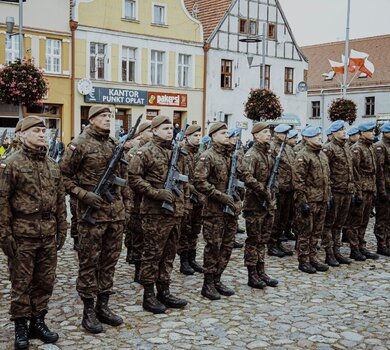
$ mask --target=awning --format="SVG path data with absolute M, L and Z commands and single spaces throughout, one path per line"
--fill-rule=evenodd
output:
M 293 114 L 283 114 L 282 117 L 274 120 L 267 121 L 266 123 L 270 125 L 286 124 L 294 126 L 300 126 L 301 124 L 300 118 L 297 115 Z

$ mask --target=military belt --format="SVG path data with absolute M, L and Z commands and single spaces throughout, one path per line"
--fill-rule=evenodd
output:
M 14 218 L 19 219 L 27 220 L 31 221 L 42 220 L 51 220 L 53 216 L 51 212 L 38 212 L 36 213 L 27 214 L 21 213 L 14 213 L 13 216 Z

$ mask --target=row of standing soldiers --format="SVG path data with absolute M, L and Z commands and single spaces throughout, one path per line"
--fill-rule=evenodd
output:
M 242 213 L 246 222 L 247 238 L 245 244 L 244 260 L 248 270 L 248 285 L 254 288 L 275 287 L 279 282 L 265 273 L 265 252 L 275 256 L 292 255 L 291 251 L 281 245 L 280 238 L 292 219 L 297 235 L 297 252 L 300 270 L 309 273 L 327 270 L 329 265 L 350 264 L 351 260 L 340 254 L 340 232 L 345 226 L 351 249 L 350 259 L 361 260 L 379 257 L 367 249 L 364 237 L 373 204 L 377 213 L 375 230 L 379 254 L 390 255 L 389 211 L 390 163 L 390 123 L 383 124 L 383 140 L 373 145 L 375 123 L 362 123 L 356 133 L 361 138 L 352 146 L 347 143 L 344 122 L 338 121 L 331 125 L 332 140 L 324 146 L 321 142 L 321 129 L 309 126 L 302 131 L 303 143 L 295 147 L 297 133 L 284 124 L 276 127 L 273 141 L 267 123 L 256 123 L 252 129 L 254 144 L 248 152 L 240 151 L 236 170 L 238 178 L 245 183 L 245 193 L 241 192 L 241 199 L 226 194 L 237 134 L 228 132 L 226 124 L 217 122 L 211 126 L 208 134 L 212 141 L 208 149 L 200 154 L 201 127 L 194 125 L 187 127 L 175 171 L 189 178 L 176 184 L 181 189 L 174 193 L 166 188 L 165 183 L 170 166 L 172 149 L 172 121 L 162 115 L 140 125 L 138 132 L 138 145 L 131 149 L 115 171 L 117 176 L 127 180 L 128 186 L 113 186 L 110 201 L 96 194 L 94 190 L 113 154 L 117 141 L 109 136 L 112 115 L 109 106 L 95 105 L 89 111 L 89 125 L 68 147 L 59 165 L 47 156 L 44 121 L 37 117 L 26 117 L 21 125 L 22 147 L 0 163 L 0 203 L 5 213 L 0 220 L 0 245 L 7 257 L 12 285 L 10 314 L 15 324 L 15 349 L 28 349 L 28 338 L 38 338 L 45 342 L 57 342 L 58 334 L 50 331 L 44 320 L 55 279 L 57 252 L 64 244 L 67 230 L 65 192 L 70 195 L 79 266 L 76 288 L 84 304 L 82 325 L 88 332 L 97 333 L 103 331 L 102 322 L 116 327 L 124 322 L 122 318 L 112 312 L 108 305 L 112 293 L 115 267 L 120 255 L 124 231 L 130 232 L 125 245 L 132 246 L 131 257 L 135 264 L 135 280 L 144 286 L 143 308 L 154 313 L 163 313 L 168 308 L 183 308 L 188 302 L 173 295 L 170 289 L 170 278 L 176 253 L 180 255 L 182 273 L 190 268 L 205 274 L 201 294 L 213 301 L 235 293 L 221 281 L 221 277 L 229 261 L 237 229 L 238 217 Z M 283 150 L 277 177 L 278 185 L 271 189 L 267 184 L 276 156 L 287 141 Z M 195 260 L 197 239 L 202 227 L 205 245 L 202 268 Z M 317 259 L 317 244 L 321 237 L 326 253 L 326 265 Z M 87 207 L 93 207 L 94 226 L 81 219 Z M 174 212 L 168 212 L 161 206 L 167 202 Z M 234 215 L 224 215 L 227 207 Z

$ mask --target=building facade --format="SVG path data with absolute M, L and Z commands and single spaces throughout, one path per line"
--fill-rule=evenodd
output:
M 69 5 L 68 1 L 54 0 L 48 1 L 42 0 L 26 1 L 23 6 L 23 42 L 24 50 L 22 57 L 26 59 L 30 59 L 39 67 L 45 70 L 44 76 L 50 86 L 47 96 L 39 105 L 32 107 L 23 107 L 23 116 L 34 115 L 39 115 L 45 118 L 48 126 L 48 136 L 51 136 L 58 128 L 62 139 L 66 142 L 70 141 L 71 131 L 70 104 L 71 100 L 71 55 L 70 51 L 71 43 L 71 34 L 69 28 Z M 15 21 L 14 33 L 18 32 L 19 3 L 0 2 L 0 65 L 16 60 L 19 56 L 19 35 L 9 36 L 6 32 L 6 17 L 14 17 Z M 12 137 L 18 118 L 18 106 L 0 104 L 0 132 L 6 128 Z M 39 14 L 45 14 L 44 19 Z
M 354 78 L 354 73 L 349 73 L 347 81 L 352 82 L 347 90 L 347 98 L 353 100 L 357 106 L 357 116 L 356 125 L 364 121 L 377 121 L 390 120 L 390 71 L 388 67 L 387 53 L 390 53 L 390 35 L 384 35 L 380 36 L 351 40 L 349 48 L 369 54 L 369 60 L 375 65 L 375 71 L 372 78 L 364 75 L 356 75 Z M 344 54 L 345 41 L 303 47 L 302 49 L 309 60 L 308 87 L 308 102 L 307 111 L 309 124 L 321 126 L 326 130 L 330 124 L 328 110 L 332 102 L 336 99 L 341 97 L 341 83 L 343 80 L 343 76 L 337 75 L 331 79 L 325 76 L 331 69 L 328 59 L 341 62 L 341 55 Z
M 72 21 L 77 28 L 74 32 L 75 41 L 74 118 L 74 134 L 80 133 L 82 124 L 87 124 L 88 109 L 95 103 L 102 103 L 111 105 L 115 114 L 112 129 L 113 134 L 122 126 L 127 130 L 142 113 L 148 120 L 158 115 L 167 115 L 182 127 L 186 124 L 200 123 L 203 99 L 203 70 L 202 27 L 200 23 L 190 16 L 181 0 L 163 0 L 159 1 L 143 0 L 81 0 L 73 3 L 72 12 Z

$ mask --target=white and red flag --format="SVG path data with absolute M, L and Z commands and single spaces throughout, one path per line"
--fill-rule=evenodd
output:
M 340 62 L 332 61 L 333 60 L 328 60 L 330 64 L 332 69 L 335 73 L 336 74 L 344 74 L 344 63 Z
M 350 55 L 349 60 L 349 64 L 347 65 L 358 68 L 364 65 L 365 60 L 369 57 L 369 55 L 363 52 L 360 52 L 352 49 Z

